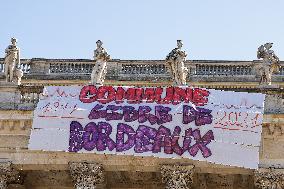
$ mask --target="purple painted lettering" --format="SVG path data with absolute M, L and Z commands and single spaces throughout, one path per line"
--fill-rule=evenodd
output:
M 141 153 L 145 152 L 152 151 L 154 142 L 152 141 L 154 140 L 157 133 L 157 130 L 153 128 L 144 125 L 140 125 L 137 130 L 136 133 L 136 137 L 134 151 L 137 153 Z
M 193 137 L 196 142 L 195 144 L 188 148 L 190 149 L 188 150 L 191 156 L 196 156 L 197 152 L 200 150 L 204 158 L 206 158 L 212 155 L 212 153 L 210 149 L 206 146 L 214 139 L 213 131 L 211 130 L 209 130 L 202 138 L 200 132 L 200 130 L 198 129 L 194 129 L 196 130 L 191 131 Z
M 76 121 L 72 121 L 70 125 L 70 129 L 69 146 L 69 152 L 77 152 L 81 150 L 83 146 L 83 142 L 82 137 L 83 129 L 82 125 L 78 122 Z
M 120 123 L 119 123 L 117 127 L 116 144 L 116 151 L 119 152 L 125 151 L 128 150 L 134 146 L 135 140 L 135 133 L 134 129 L 130 126 L 126 124 Z M 128 137 L 126 141 L 125 140 L 125 134 Z
M 190 106 L 184 105 L 183 108 L 183 123 L 186 124 L 190 123 L 194 121 L 196 126 L 201 126 L 207 124 L 211 124 L 212 122 L 212 117 L 211 113 L 212 111 L 208 109 L 196 107 L 197 108 L 194 108 Z

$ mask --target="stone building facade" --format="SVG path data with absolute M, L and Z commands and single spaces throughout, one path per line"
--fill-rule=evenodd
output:
M 183 189 L 187 188 L 198 189 L 284 189 L 284 79 L 284 62 L 280 62 L 280 72 L 272 76 L 272 87 L 259 87 L 259 76 L 257 70 L 262 62 L 256 61 L 205 61 L 197 60 L 184 62 L 189 72 L 187 79 L 190 86 L 236 91 L 256 92 L 266 94 L 264 119 L 260 155 L 259 171 L 241 168 L 214 164 L 186 159 L 168 159 L 149 157 L 86 154 L 59 152 L 31 151 L 27 148 L 32 125 L 33 113 L 44 85 L 81 85 L 89 83 L 94 61 L 85 59 L 52 59 L 34 58 L 21 60 L 21 68 L 24 73 L 21 86 L 1 82 L 4 77 L 4 59 L 0 59 L 0 189 L 12 188 L 31 189 L 69 189 L 73 188 L 82 189 L 105 188 L 117 189 L 121 188 L 166 188 Z M 123 60 L 113 59 L 108 62 L 108 68 L 105 85 L 150 86 L 171 86 L 170 76 L 164 60 Z

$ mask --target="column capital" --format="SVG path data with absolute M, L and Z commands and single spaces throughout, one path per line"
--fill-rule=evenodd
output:
M 101 165 L 96 163 L 86 162 L 69 162 L 69 167 L 71 175 L 72 178 L 75 183 L 75 188 L 78 189 L 94 189 L 96 188 L 98 184 L 102 184 L 104 181 L 105 180 L 104 171 Z
M 194 166 L 192 165 L 162 165 L 161 169 L 162 181 L 162 182 L 166 184 L 166 189 L 190 189 L 193 182 L 193 170 Z
M 284 172 L 283 170 L 270 168 L 271 169 L 262 169 L 262 168 L 260 169 L 255 171 L 254 176 L 254 183 L 257 189 L 284 189 Z
M 12 163 L 10 162 L 0 162 L 0 189 L 6 189 L 8 187 L 8 183 L 16 180 L 19 179 L 19 172 L 16 170 L 12 168 Z

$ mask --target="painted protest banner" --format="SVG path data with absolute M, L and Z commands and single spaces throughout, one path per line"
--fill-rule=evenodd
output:
M 258 167 L 264 104 L 264 94 L 224 91 L 187 87 L 155 87 L 151 88 L 100 86 L 87 85 L 89 86 L 52 86 L 46 87 L 34 112 L 33 127 L 29 144 L 29 150 L 62 151 L 80 153 L 115 154 L 120 155 L 153 156 L 163 158 L 189 158 L 195 160 L 206 161 L 226 165 L 236 166 L 254 169 Z

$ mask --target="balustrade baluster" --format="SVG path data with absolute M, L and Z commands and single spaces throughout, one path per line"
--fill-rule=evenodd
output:
M 209 66 L 205 65 L 204 72 L 205 75 L 208 75 L 208 67 Z
M 160 74 L 164 73 L 165 69 L 165 66 L 161 64 L 157 66 L 156 67 L 157 70 L 156 73 Z
M 60 73 L 60 64 L 58 62 L 56 65 L 56 73 Z
M 159 74 L 159 65 L 154 65 L 152 69 L 154 70 L 152 71 L 154 75 L 155 74 Z
M 248 75 L 248 67 L 246 66 L 244 66 L 244 75 Z
M 205 74 L 205 66 L 203 65 L 202 64 L 199 68 L 199 75 L 201 75 Z
M 199 75 L 201 74 L 202 70 L 201 66 L 199 65 L 197 65 L 196 68 L 196 74 Z
M 138 73 L 138 68 L 139 70 L 138 66 L 134 66 L 133 73 L 136 74 Z
M 251 75 L 252 73 L 252 67 L 250 65 L 248 71 L 249 73 L 247 74 Z
M 138 65 L 138 67 L 137 74 L 141 74 L 143 70 L 143 65 Z
M 71 64 L 69 63 L 63 63 L 62 65 L 61 63 L 62 69 L 62 73 L 67 72 L 67 73 L 71 73 Z
M 227 75 L 227 66 L 223 66 L 223 73 L 222 71 L 223 74 L 221 75 Z
M 280 73 L 278 74 L 283 75 L 284 75 L 284 66 L 281 66 L 280 69 Z
M 212 66 L 212 75 L 216 75 L 216 72 L 217 66 Z
M 217 75 L 222 75 L 222 66 L 218 65 L 220 66 L 217 66 Z
M 164 74 L 166 70 L 165 65 L 160 65 L 161 69 L 161 72 L 160 73 Z
M 244 75 L 244 67 L 242 66 L 240 66 L 240 75 Z
M 234 67 L 233 65 L 231 68 L 231 75 L 236 75 L 235 71 L 236 69 L 235 65 Z
M 212 75 L 212 66 L 209 65 L 208 68 L 208 75 Z
M 224 69 L 225 71 L 224 66 L 221 65 L 220 68 L 219 75 L 224 75 Z
M 88 65 L 88 73 L 91 73 L 94 66 L 95 65 L 89 64 Z
M 142 68 L 142 74 L 147 74 L 148 69 L 147 66 L 148 65 L 144 65 Z
M 79 72 L 78 68 L 77 63 L 73 63 L 73 71 L 74 73 L 78 73 Z
M 60 73 L 60 64 L 58 63 L 56 63 L 56 73 Z
M 80 66 L 80 73 L 84 73 L 85 72 L 85 68 L 84 70 L 86 64 L 79 64 Z
M 76 63 L 72 63 L 72 65 L 73 73 L 77 73 L 76 67 Z
M 0 72 L 4 72 L 4 64 L 2 63 L 0 63 Z
M 131 71 L 129 66 L 127 65 L 125 65 L 125 74 L 131 73 L 129 72 Z
M 49 73 L 54 73 L 54 64 L 50 64 L 49 69 Z
M 227 66 L 227 72 L 226 70 L 227 75 L 232 75 L 231 70 L 231 66 Z
M 198 65 L 196 65 L 196 75 L 199 75 L 200 70 L 200 66 Z
M 50 73 L 55 73 L 55 69 L 56 69 L 54 64 L 50 64 L 50 68 L 49 69 Z
M 58 63 L 58 69 L 59 73 L 62 73 L 62 67 L 63 65 Z

